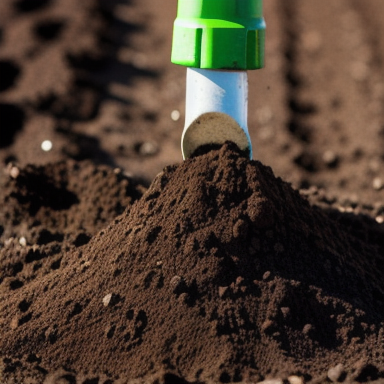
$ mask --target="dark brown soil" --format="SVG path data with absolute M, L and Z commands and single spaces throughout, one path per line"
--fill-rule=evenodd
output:
M 15 252 L 7 269 L 13 271 L 18 264 L 22 270 L 3 281 L 6 304 L 1 315 L 7 324 L 1 346 L 4 355 L 13 358 L 5 360 L 5 373 L 24 365 L 42 377 L 66 366 L 68 372 L 125 380 L 142 376 L 154 376 L 163 371 L 190 381 L 206 382 L 259 381 L 267 375 L 285 377 L 295 374 L 304 375 L 307 380 L 325 375 L 335 362 L 344 364 L 347 379 L 384 377 L 382 337 L 383 333 L 384 293 L 381 270 L 384 262 L 384 242 L 377 225 L 373 220 L 360 230 L 360 236 L 354 236 L 339 222 L 343 217 L 314 208 L 287 184 L 275 178 L 271 170 L 260 163 L 247 160 L 233 147 L 224 147 L 187 161 L 177 167 L 167 167 L 153 182 L 148 190 L 137 203 L 112 221 L 85 245 L 76 236 L 77 249 L 60 252 L 60 262 L 50 252 L 41 250 L 44 243 L 57 244 L 64 236 L 42 229 L 36 242 L 41 248 L 24 247 L 25 252 Z M 63 196 L 54 207 L 48 198 L 43 200 L 53 211 L 59 209 L 70 215 L 71 208 L 81 209 L 77 195 L 71 193 L 71 187 L 59 189 L 53 180 L 54 192 L 41 181 L 49 195 Z M 26 186 L 38 172 L 17 176 Z M 41 204 L 29 204 L 28 214 L 36 215 L 36 208 L 44 213 Z M 43 268 L 42 260 L 48 258 L 60 267 Z M 14 192 L 21 188 L 14 183 L 14 191 L 8 195 L 23 201 L 25 197 Z M 41 271 L 32 276 L 24 271 L 24 264 Z
M 127 1 L 3 0 L 0 5 L 0 201 L 0 384 L 50 384 L 201 383 L 236 382 L 255 383 L 384 382 L 384 145 L 382 104 L 384 100 L 382 3 L 374 0 L 359 1 L 269 0 L 264 3 L 268 28 L 265 70 L 250 73 L 249 127 L 257 161 L 249 161 L 230 142 L 221 148 L 206 148 L 183 164 L 179 147 L 184 109 L 185 69 L 169 64 L 172 24 L 177 6 L 174 0 L 160 6 L 156 0 Z M 53 147 L 43 151 L 41 144 L 48 139 Z

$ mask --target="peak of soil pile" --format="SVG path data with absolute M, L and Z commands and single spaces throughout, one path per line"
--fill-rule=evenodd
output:
M 337 380 L 364 381 L 384 378 L 383 316 L 384 310 L 384 287 L 382 282 L 383 248 L 381 244 L 355 237 L 318 208 L 313 207 L 286 183 L 274 176 L 270 168 L 242 156 L 234 146 L 227 144 L 221 148 L 188 160 L 179 166 L 167 167 L 154 181 L 142 198 L 80 248 L 62 255 L 68 261 L 64 266 L 15 289 L 11 284 L 5 288 L 5 304 L 1 309 L 3 336 L 0 347 L 4 356 L 4 375 L 15 378 L 21 371 L 48 383 L 55 383 L 62 377 L 71 382 L 125 383 L 130 379 L 146 377 L 142 382 L 221 382 L 256 381 L 271 377 L 303 376 L 304 380 L 326 378 L 328 370 L 336 365 L 341 368 Z

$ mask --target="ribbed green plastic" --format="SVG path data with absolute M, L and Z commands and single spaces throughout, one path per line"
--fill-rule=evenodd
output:
M 177 17 L 174 24 L 172 51 L 171 61 L 176 64 L 192 67 L 210 69 L 227 69 L 238 70 L 257 69 L 264 66 L 265 24 L 262 12 L 262 0 L 178 0 Z

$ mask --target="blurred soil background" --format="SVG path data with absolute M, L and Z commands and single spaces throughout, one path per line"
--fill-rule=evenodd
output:
M 181 162 L 180 139 L 184 120 L 185 68 L 170 63 L 172 27 L 177 5 L 176 0 L 168 0 L 160 6 L 155 0 L 130 1 L 20 0 L 3 0 L 0 6 L 0 67 L 1 79 L 0 106 L 1 124 L 0 159 L 4 167 L 11 162 L 23 166 L 28 163 L 40 164 L 70 158 L 77 160 L 90 159 L 95 162 L 117 167 L 148 182 L 166 165 Z M 358 1 L 348 0 L 319 2 L 294 0 L 287 2 L 268 0 L 263 6 L 267 24 L 266 65 L 262 70 L 249 72 L 249 128 L 254 148 L 254 157 L 272 168 L 276 174 L 297 187 L 316 186 L 339 198 L 373 204 L 383 201 L 384 171 L 384 112 L 382 107 L 384 96 L 384 50 L 383 27 L 380 16 L 384 11 L 384 4 L 377 0 Z M 44 152 L 40 146 L 45 139 L 51 141 L 52 149 Z

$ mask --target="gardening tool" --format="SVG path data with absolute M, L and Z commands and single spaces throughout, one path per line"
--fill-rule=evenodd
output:
M 247 151 L 252 159 L 252 147 L 247 125 L 248 93 L 248 85 L 247 70 L 263 68 L 264 59 L 265 23 L 262 14 L 262 0 L 178 0 L 177 16 L 174 26 L 171 62 L 187 67 L 186 88 L 186 104 L 185 123 L 181 143 L 183 158 L 189 158 L 198 147 L 208 144 L 222 144 L 227 141 L 232 141 L 242 150 Z

